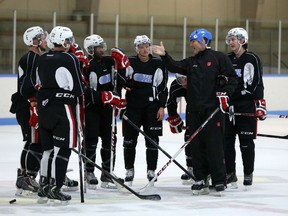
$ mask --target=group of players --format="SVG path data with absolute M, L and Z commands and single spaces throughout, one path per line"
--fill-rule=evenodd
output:
M 187 103 L 186 110 L 186 122 L 185 141 L 192 140 L 185 149 L 187 169 L 191 175 L 184 174 L 180 177 L 185 182 L 193 183 L 191 187 L 193 194 L 209 194 L 209 181 L 211 177 L 212 184 L 218 192 L 224 191 L 226 187 L 237 188 L 236 159 L 235 141 L 238 134 L 243 165 L 244 178 L 243 185 L 247 187 L 252 186 L 255 157 L 255 141 L 257 133 L 257 119 L 263 120 L 267 117 L 266 102 L 264 98 L 264 89 L 262 77 L 263 71 L 261 60 L 254 52 L 248 51 L 248 35 L 245 29 L 237 27 L 228 31 L 226 38 L 226 43 L 232 51 L 227 55 L 210 49 L 210 43 L 213 35 L 205 29 L 196 29 L 190 36 L 190 45 L 193 49 L 194 56 L 177 62 L 166 52 L 162 42 L 157 46 L 153 46 L 153 52 L 161 56 L 168 70 L 178 73 L 170 88 L 167 106 L 169 124 L 173 133 L 181 133 L 184 124 L 177 111 L 177 105 L 179 98 L 184 97 Z M 202 127 L 202 123 L 208 120 L 210 121 L 195 138 L 191 140 L 196 130 Z M 213 119 L 209 120 L 219 105 L 221 112 L 214 115 Z M 246 117 L 245 113 L 255 114 L 253 117 Z
M 25 191 L 37 192 L 39 204 L 50 200 L 71 201 L 71 196 L 63 193 L 62 185 L 69 187 L 78 186 L 78 182 L 67 178 L 66 173 L 72 148 L 81 145 L 83 154 L 95 162 L 97 145 L 101 138 L 100 154 L 103 168 L 112 174 L 115 165 L 117 136 L 116 125 L 116 116 L 124 116 L 136 125 L 133 125 L 123 119 L 123 138 L 124 163 L 126 171 L 124 182 L 131 186 L 134 179 L 135 169 L 136 146 L 139 133 L 134 127 L 143 128 L 144 132 L 155 142 L 151 143 L 145 136 L 147 171 L 147 178 L 150 182 L 155 176 L 155 171 L 157 167 L 159 138 L 162 134 L 162 125 L 164 117 L 164 110 L 167 106 L 169 123 L 172 133 L 180 133 L 184 128 L 184 124 L 177 111 L 177 105 L 180 97 L 185 97 L 187 103 L 186 110 L 185 142 L 189 139 L 202 123 L 217 109 L 215 115 L 196 137 L 185 148 L 187 170 L 191 175 L 183 174 L 180 179 L 191 181 L 193 194 L 209 194 L 209 175 L 216 191 L 223 191 L 231 182 L 235 188 L 237 180 L 235 164 L 235 138 L 238 133 L 244 168 L 244 185 L 252 185 L 254 167 L 255 147 L 253 140 L 257 137 L 257 118 L 265 120 L 266 106 L 263 93 L 262 66 L 259 57 L 254 53 L 247 50 L 248 34 L 243 28 L 233 28 L 227 33 L 226 42 L 233 51 L 227 55 L 209 48 L 213 35 L 205 29 L 198 29 L 192 32 L 189 39 L 195 56 L 179 61 L 173 60 L 160 42 L 160 46 L 152 45 L 151 40 L 145 35 L 137 35 L 134 41 L 136 55 L 127 57 L 120 48 L 111 48 L 111 55 L 106 55 L 107 45 L 101 36 L 93 34 L 84 39 L 84 47 L 87 57 L 74 39 L 73 32 L 67 27 L 56 25 L 49 34 L 38 26 L 32 26 L 24 32 L 23 39 L 29 50 L 19 61 L 18 72 L 18 91 L 12 95 L 11 112 L 16 113 L 16 117 L 21 128 L 25 144 L 21 155 L 16 184 L 19 195 Z M 85 163 L 85 180 L 89 189 L 95 189 L 99 182 L 94 173 L 94 166 L 90 163 Z M 116 188 L 111 178 L 102 172 L 100 179 L 102 188 Z M 176 79 L 167 90 L 168 71 L 176 74 Z M 255 113 L 256 118 L 233 115 L 234 111 L 240 113 Z M 79 142 L 79 134 L 84 134 L 83 143 Z M 38 172 L 40 173 L 39 183 L 35 180 Z M 152 52 L 158 54 L 161 58 L 153 56 Z M 122 98 L 122 89 L 127 90 Z

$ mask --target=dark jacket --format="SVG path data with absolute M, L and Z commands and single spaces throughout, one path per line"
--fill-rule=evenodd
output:
M 232 95 L 237 85 L 238 81 L 236 74 L 231 62 L 225 54 L 220 52 L 209 49 L 207 49 L 194 56 L 178 61 L 173 60 L 171 56 L 166 52 L 166 55 L 161 57 L 165 65 L 168 70 L 174 73 L 179 73 L 187 76 L 187 111 L 200 111 L 206 109 L 215 109 L 219 105 L 219 101 L 216 96 L 216 92 L 225 92 L 228 96 Z M 224 86 L 220 87 L 217 84 L 217 80 L 219 75 L 223 75 L 227 77 L 227 82 Z

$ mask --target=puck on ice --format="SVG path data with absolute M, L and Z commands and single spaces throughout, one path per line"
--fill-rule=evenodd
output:
M 12 204 L 16 202 L 16 199 L 13 199 L 8 202 L 11 204 Z

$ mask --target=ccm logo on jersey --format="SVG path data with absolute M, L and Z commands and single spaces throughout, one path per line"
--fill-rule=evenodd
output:
M 155 130 L 153 131 L 160 130 L 162 129 L 162 127 L 150 127 L 150 130 Z
M 65 141 L 65 138 L 64 137 L 60 137 L 53 135 L 53 139 L 57 140 L 58 141 Z
M 65 98 L 72 98 L 76 97 L 72 94 L 68 93 L 56 93 L 55 97 L 57 97 L 62 98 L 60 97 Z
M 241 133 L 239 134 L 244 135 L 253 135 L 254 133 L 253 132 L 245 131 L 241 131 Z

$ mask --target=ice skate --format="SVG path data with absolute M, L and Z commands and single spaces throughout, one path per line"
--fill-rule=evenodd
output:
M 147 173 L 147 178 L 149 182 L 155 177 L 155 171 L 153 170 L 148 170 Z M 152 185 L 153 187 L 154 185 L 154 183 L 157 182 L 157 178 L 156 178 Z
M 73 180 L 69 178 L 68 177 L 66 174 L 65 179 L 63 185 L 63 186 L 62 190 L 65 191 L 77 191 L 78 189 L 78 181 Z
M 223 196 L 223 191 L 225 191 L 225 185 L 223 184 L 217 184 L 215 185 L 215 189 L 216 191 L 218 196 Z
M 87 188 L 92 190 L 96 190 L 97 188 L 98 183 L 98 179 L 95 176 L 93 172 L 85 172 L 85 180 L 87 184 Z
M 207 180 L 201 180 L 199 181 L 195 181 L 195 183 L 191 186 L 192 194 L 195 195 L 205 195 L 209 194 L 209 182 L 208 184 Z
M 24 177 L 22 182 L 22 186 L 21 186 L 23 190 L 28 190 L 35 193 L 38 191 L 39 187 L 39 185 L 35 179 L 35 177 L 31 176 L 26 176 L 28 177 Z
M 37 203 L 42 204 L 47 203 L 48 201 L 48 196 L 47 198 L 48 194 L 49 188 L 48 178 L 44 176 L 40 176 L 39 186 L 38 193 L 37 192 L 38 198 Z
M 71 196 L 67 194 L 62 193 L 60 188 L 54 185 L 49 190 L 47 195 L 48 199 L 48 205 L 57 205 L 59 202 L 62 205 L 67 205 L 71 199 Z
M 100 178 L 101 182 L 101 186 L 102 188 L 111 189 L 117 189 L 117 186 L 110 177 L 102 173 Z M 120 178 L 117 179 L 120 180 L 123 184 L 124 182 L 124 180 Z
M 33 198 L 37 197 L 37 193 L 33 192 L 29 190 L 25 190 L 21 188 L 17 188 L 16 191 L 15 196 L 29 198 Z
M 181 177 L 182 183 L 184 185 L 190 185 L 194 183 L 195 182 L 188 174 L 184 173 Z M 194 176 L 193 173 L 193 168 L 191 167 L 187 167 L 187 171 L 193 176 Z
M 29 197 L 35 197 L 37 196 L 36 192 L 38 191 L 39 185 L 35 179 L 35 177 L 31 176 L 26 176 L 25 178 L 24 176 L 21 182 L 21 188 L 18 188 L 20 182 L 18 182 L 17 190 L 15 194 L 16 196 Z
M 15 195 L 18 196 L 22 196 L 23 191 L 22 187 L 22 183 L 24 178 L 25 171 L 22 171 L 19 167 L 17 170 L 17 174 L 16 187 L 16 191 Z
M 33 192 L 29 190 L 25 190 L 21 188 L 17 188 L 15 195 L 19 197 L 28 198 L 33 198 L 37 197 L 37 193 L 35 192 Z
M 125 184 L 128 186 L 132 186 L 133 181 L 134 177 L 134 168 L 130 168 L 132 169 L 126 169 L 125 180 Z
M 25 176 L 25 171 L 22 171 L 19 167 L 17 170 L 17 174 L 16 187 L 20 189 L 21 189 L 24 176 Z
M 231 172 L 233 173 L 228 173 L 226 177 L 226 180 L 227 188 L 233 189 L 237 189 L 238 187 L 237 182 L 238 180 L 235 172 Z
M 243 186 L 244 185 L 245 186 L 245 190 L 247 191 L 250 190 L 251 187 L 253 182 L 253 174 L 248 175 L 244 174 Z

